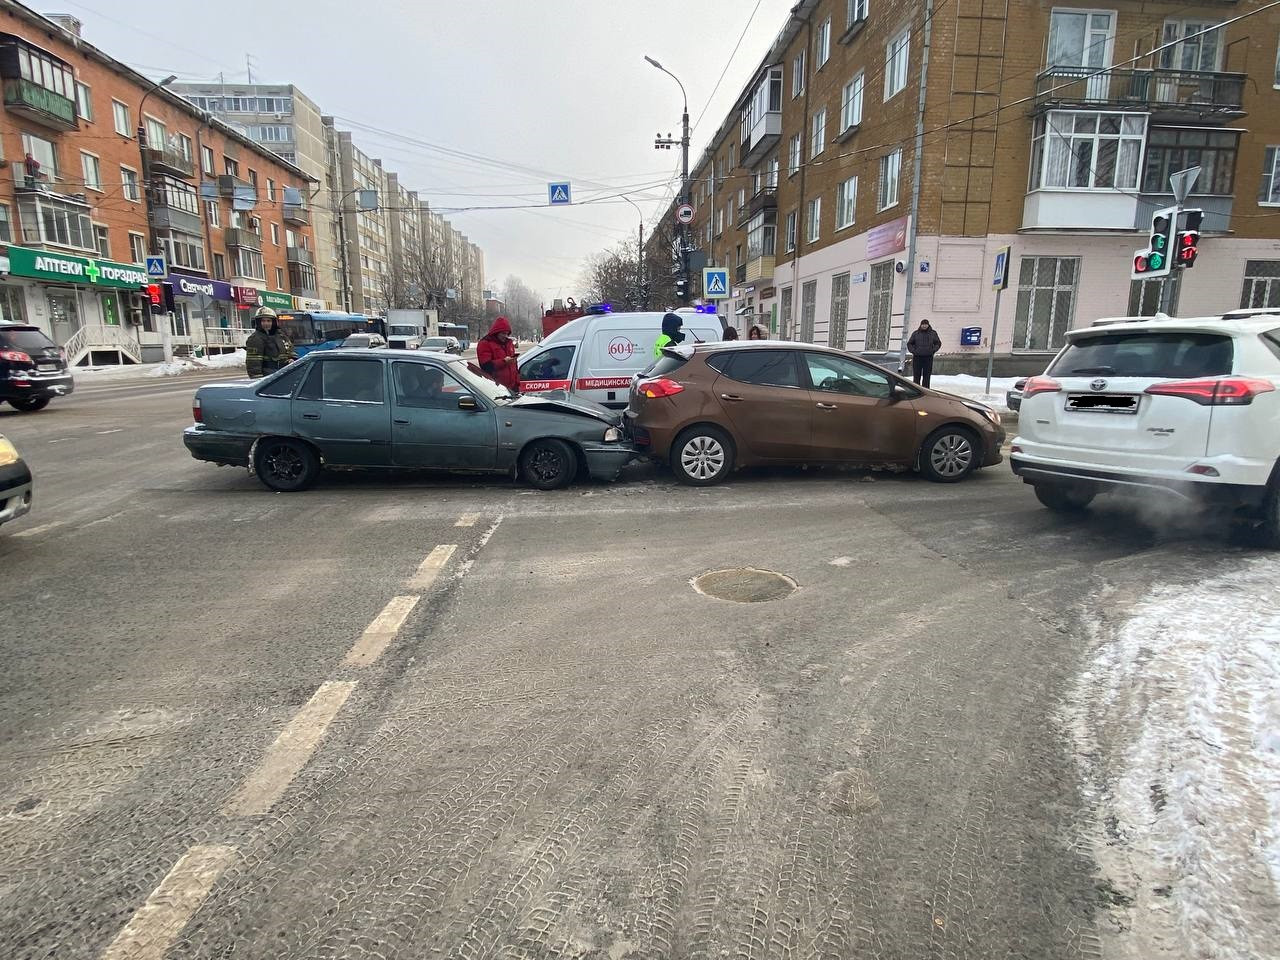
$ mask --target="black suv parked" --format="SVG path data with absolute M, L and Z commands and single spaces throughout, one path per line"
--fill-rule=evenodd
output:
M 70 395 L 73 391 L 74 383 L 62 350 L 36 326 L 0 322 L 0 402 L 8 401 L 18 410 L 26 412 L 39 410 L 46 406 L 53 397 Z

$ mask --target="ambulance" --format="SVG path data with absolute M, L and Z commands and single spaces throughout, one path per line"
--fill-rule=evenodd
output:
M 627 407 L 631 379 L 654 362 L 653 347 L 659 335 L 664 311 L 647 312 L 608 312 L 590 313 L 561 326 L 518 360 L 521 393 L 538 393 L 562 390 L 614 409 Z M 717 315 L 681 309 L 677 311 L 684 321 L 685 343 L 718 341 L 722 339 L 721 321 Z

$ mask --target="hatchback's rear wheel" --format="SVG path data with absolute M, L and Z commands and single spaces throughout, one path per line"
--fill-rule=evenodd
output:
M 958 482 L 970 474 L 977 467 L 978 455 L 977 443 L 972 433 L 960 427 L 943 427 L 928 437 L 922 446 L 920 456 L 920 470 L 930 481 L 946 483 Z
M 1084 511 L 1096 496 L 1096 491 L 1083 486 L 1054 483 L 1038 483 L 1034 485 L 1035 495 L 1042 505 L 1055 512 L 1064 513 L 1078 513 Z
M 50 401 L 50 397 L 11 398 L 10 403 L 18 410 L 24 412 L 34 412 L 42 409 L 48 405 Z
M 734 464 L 734 450 L 732 441 L 724 431 L 710 425 L 701 425 L 690 428 L 680 435 L 671 448 L 670 461 L 673 472 L 680 481 L 688 485 L 705 486 L 721 483 L 732 472 Z
M 265 438 L 258 441 L 254 454 L 255 473 L 268 488 L 281 492 L 296 492 L 310 487 L 318 477 L 321 465 L 318 456 L 312 448 L 302 442 L 287 438 Z
M 571 447 L 560 439 L 548 438 L 534 441 L 525 448 L 520 459 L 520 472 L 524 480 L 537 489 L 552 490 L 567 486 L 577 474 L 577 459 Z

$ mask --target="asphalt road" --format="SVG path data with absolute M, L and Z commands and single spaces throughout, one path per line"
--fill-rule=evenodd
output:
M 244 471 L 193 462 L 179 441 L 195 379 L 90 386 L 34 415 L 0 409 L 0 429 L 22 449 L 38 480 L 33 514 L 0 530 L 4 672 L 0 676 L 0 954 L 7 958 L 382 957 L 1084 958 L 1106 955 L 1110 932 L 1125 922 L 1125 893 L 1100 880 L 1091 852 L 1096 832 L 1059 711 L 1097 629 L 1152 584 L 1189 582 L 1226 571 L 1251 551 L 1247 542 L 1210 518 L 1138 516 L 1129 504 L 1100 505 L 1082 522 L 1053 517 L 1001 466 L 953 487 L 909 477 L 812 471 L 752 472 L 714 490 L 683 489 L 657 468 L 636 464 L 619 483 L 541 494 L 498 479 L 333 475 L 305 495 L 270 494 Z M 694 591 L 690 578 L 727 567 L 779 571 L 799 587 L 783 600 L 735 604 Z

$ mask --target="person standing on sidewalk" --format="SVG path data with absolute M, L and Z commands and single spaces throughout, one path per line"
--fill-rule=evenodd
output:
M 263 306 L 255 313 L 255 329 L 246 342 L 246 368 L 249 377 L 256 379 L 266 376 L 288 365 L 294 358 L 292 344 L 279 330 L 277 315 L 271 308 Z
M 494 321 L 488 333 L 477 342 L 477 363 L 485 376 L 500 385 L 506 387 L 513 396 L 518 394 L 520 380 L 518 371 L 516 346 L 511 334 L 512 329 L 509 321 L 503 316 L 499 316 Z
M 928 319 L 923 319 L 917 330 L 912 333 L 907 346 L 912 358 L 913 381 L 927 388 L 930 386 L 934 354 L 942 347 L 940 337 L 932 327 Z

